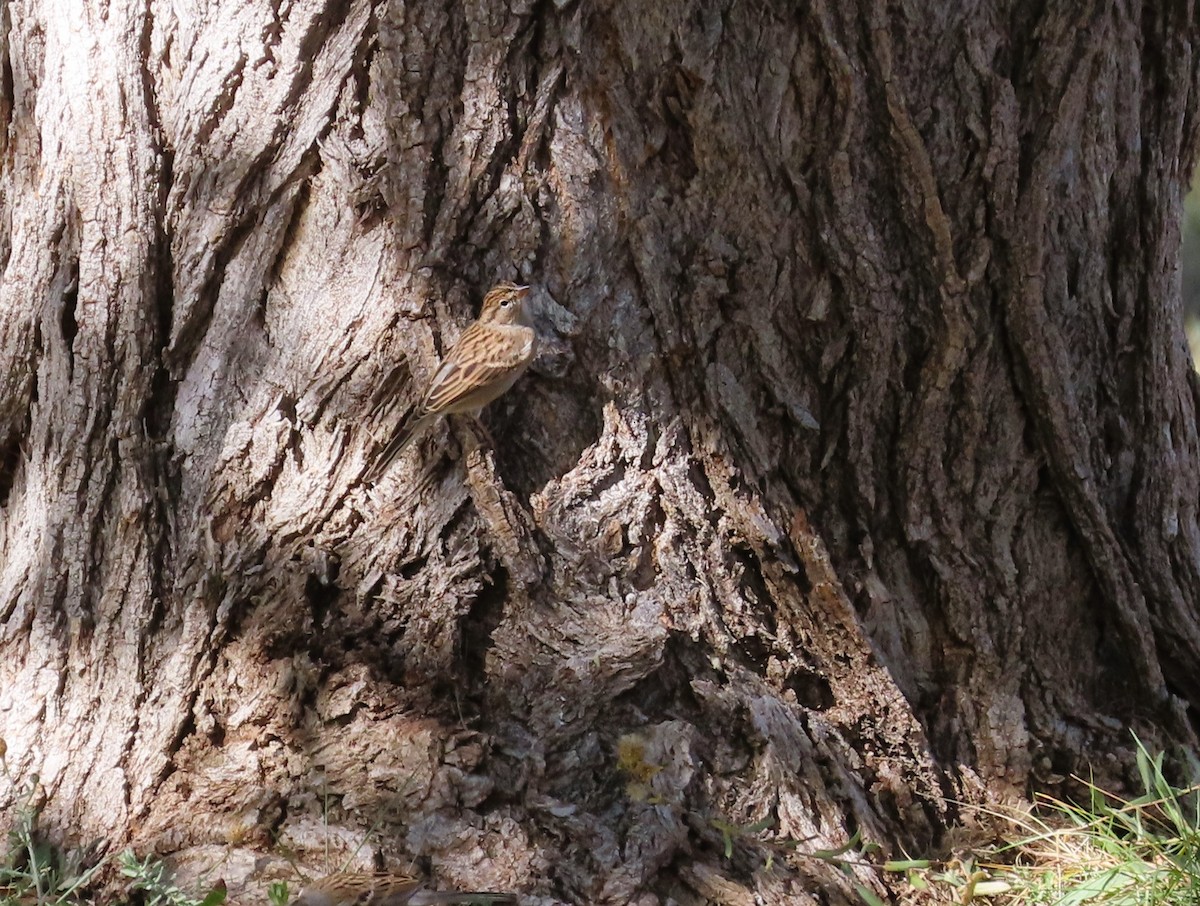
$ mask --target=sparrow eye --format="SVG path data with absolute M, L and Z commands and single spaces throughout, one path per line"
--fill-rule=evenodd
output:
M 501 307 L 506 307 L 510 305 L 514 301 L 511 296 L 507 296 L 501 299 Z

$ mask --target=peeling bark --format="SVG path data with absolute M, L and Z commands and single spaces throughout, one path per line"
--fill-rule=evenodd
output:
M 42 821 L 67 843 L 97 838 L 171 856 L 184 872 L 220 867 L 236 900 L 251 902 L 272 879 L 334 867 L 430 868 L 440 885 L 519 890 L 537 903 L 851 903 L 858 883 L 884 894 L 881 878 L 794 854 L 842 846 L 855 831 L 889 849 L 928 853 L 960 817 L 957 802 L 1052 785 L 1093 764 L 1119 778 L 1134 728 L 1150 743 L 1196 742 L 1187 708 L 1200 700 L 1200 543 L 1195 384 L 1180 331 L 1178 253 L 1181 194 L 1196 153 L 1197 27 L 1189 5 L 965 8 L 959 4 L 617 3 L 385 3 L 380 0 L 147 4 L 64 2 L 0 6 L 0 727 L 15 784 L 38 773 L 47 799 Z M 479 426 L 455 419 L 431 429 L 372 490 L 360 478 L 490 284 L 511 277 L 533 282 L 545 352 Z M 737 837 L 728 859 L 720 826 L 769 828 Z M 622 761 L 622 745 L 638 751 L 645 777 Z

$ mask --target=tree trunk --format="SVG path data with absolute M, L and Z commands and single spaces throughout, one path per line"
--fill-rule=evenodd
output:
M 1186 708 L 1200 703 L 1198 394 L 1181 335 L 1178 255 L 1181 196 L 1196 153 L 1197 21 L 1190 4 L 1016 4 L 728 2 L 463 4 L 374 0 L 150 4 L 62 2 L 1 5 L 0 134 L 0 725 L 12 777 L 0 783 L 0 807 L 36 772 L 46 799 L 41 821 L 64 843 L 101 838 L 225 875 L 237 901 L 252 902 L 269 880 L 351 865 L 432 869 L 438 885 L 522 890 L 535 903 L 841 903 L 884 880 L 798 855 L 844 844 L 854 831 L 894 852 L 930 853 L 967 800 L 1059 784 L 1074 769 L 1121 773 L 1135 728 L 1150 745 L 1196 741 Z M 532 372 L 475 423 L 453 419 L 426 431 L 373 490 L 360 480 L 490 283 L 532 281 L 544 349 Z

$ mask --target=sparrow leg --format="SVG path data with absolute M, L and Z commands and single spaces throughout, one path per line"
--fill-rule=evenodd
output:
M 478 413 L 463 413 L 449 416 L 446 420 L 450 435 L 456 441 L 461 459 L 467 459 L 473 454 L 485 455 L 495 449 L 495 439 L 480 419 Z
M 477 446 L 481 437 L 488 448 L 494 450 L 497 446 L 496 440 L 486 425 L 482 420 L 479 412 L 470 414 L 468 421 L 469 429 Z

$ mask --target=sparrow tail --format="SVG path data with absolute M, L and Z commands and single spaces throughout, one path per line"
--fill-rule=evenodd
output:
M 411 415 L 402 423 L 378 455 L 375 462 L 367 471 L 364 476 L 364 480 L 369 483 L 375 483 L 390 466 L 408 444 L 435 416 L 431 414 L 427 414 L 417 417 Z
M 447 904 L 459 904 L 459 906 L 500 906 L 500 904 L 516 904 L 517 898 L 510 894 L 490 892 L 420 892 L 409 901 L 410 906 L 447 906 Z

